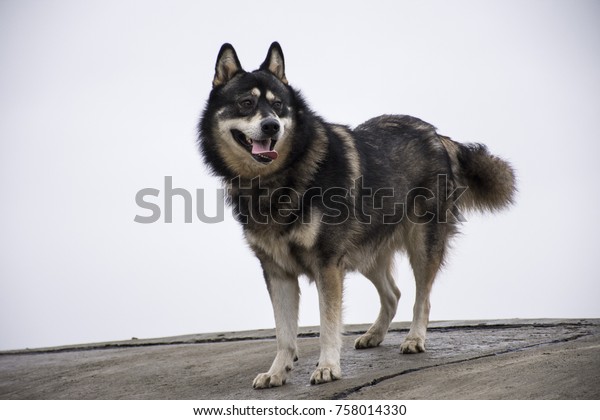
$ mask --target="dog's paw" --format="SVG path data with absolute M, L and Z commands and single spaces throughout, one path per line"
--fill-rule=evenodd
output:
M 286 375 L 272 374 L 268 373 L 261 373 L 254 379 L 253 384 L 253 389 L 262 389 L 281 386 L 285 384 L 287 379 Z
M 384 337 L 379 334 L 375 334 L 367 332 L 355 340 L 354 345 L 355 349 L 363 349 L 377 347 L 382 342 Z
M 334 381 L 341 378 L 341 370 L 339 366 L 325 366 L 323 367 L 319 367 L 315 370 L 311 376 L 310 381 L 311 385 L 315 385 Z
M 418 337 L 414 338 L 407 337 L 401 345 L 401 352 L 405 354 L 413 354 L 418 353 L 425 352 L 425 345 L 424 339 Z

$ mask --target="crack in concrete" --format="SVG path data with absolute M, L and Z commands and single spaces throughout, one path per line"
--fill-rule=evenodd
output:
M 146 342 L 142 341 L 138 343 L 129 341 L 121 343 L 94 344 L 77 346 L 76 345 L 65 347 L 17 350 L 11 351 L 0 351 L 0 356 L 13 356 L 24 355 L 41 354 L 62 353 L 101 350 L 135 348 L 160 346 L 181 345 L 205 344 L 233 342 L 269 340 L 277 339 L 275 335 L 266 335 L 259 337 L 248 336 L 230 337 L 214 337 L 201 339 L 173 340 L 158 342 Z M 312 338 L 319 337 L 319 333 L 308 332 L 298 334 L 298 338 Z
M 387 380 L 408 374 L 434 368 L 469 362 L 492 357 L 495 357 L 506 354 L 523 351 L 528 349 L 573 341 L 585 337 L 593 335 L 594 334 L 587 332 L 589 333 L 582 333 L 560 339 L 539 343 L 529 345 L 512 349 L 508 349 L 478 356 L 442 363 L 415 368 L 407 369 L 391 374 L 382 376 L 374 379 L 366 383 L 356 386 L 344 391 L 335 394 L 330 398 L 333 400 L 343 400 L 363 389 L 375 386 Z

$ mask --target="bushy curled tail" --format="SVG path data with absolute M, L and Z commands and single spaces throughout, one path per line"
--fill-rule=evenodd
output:
M 458 185 L 468 187 L 466 191 L 461 195 L 456 204 L 461 208 L 465 210 L 496 211 L 513 204 L 516 191 L 516 183 L 514 171 L 508 162 L 491 154 L 485 145 L 479 144 L 461 144 L 446 138 L 442 142 L 450 154 L 455 180 Z

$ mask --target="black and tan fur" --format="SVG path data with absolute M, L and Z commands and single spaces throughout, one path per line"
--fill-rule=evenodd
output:
M 385 115 L 371 119 L 355 128 L 328 123 L 311 111 L 300 94 L 290 86 L 286 77 L 283 53 L 278 43 L 273 43 L 263 64 L 254 72 L 244 71 L 232 46 L 225 43 L 218 54 L 212 90 L 199 125 L 200 146 L 205 162 L 228 186 L 228 198 L 244 230 L 245 238 L 260 261 L 273 305 L 277 335 L 277 352 L 271 368 L 254 379 L 254 388 L 280 386 L 286 382 L 297 356 L 296 344 L 299 298 L 298 276 L 305 275 L 316 283 L 319 297 L 321 329 L 320 339 L 321 353 L 317 367 L 309 380 L 314 385 L 340 378 L 341 319 L 343 282 L 346 272 L 358 271 L 374 284 L 380 296 L 381 308 L 377 321 L 354 343 L 357 349 L 375 347 L 381 343 L 395 314 L 400 294 L 393 278 L 392 262 L 397 251 L 406 251 L 416 280 L 416 297 L 412 326 L 401 347 L 402 353 L 423 353 L 430 306 L 429 296 L 436 274 L 443 263 L 450 239 L 456 233 L 462 209 L 499 210 L 512 202 L 515 188 L 513 171 L 508 163 L 488 153 L 484 145 L 461 144 L 437 133 L 434 127 L 414 117 L 398 115 Z

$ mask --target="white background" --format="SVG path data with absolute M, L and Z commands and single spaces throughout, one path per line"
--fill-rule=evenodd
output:
M 174 223 L 135 224 L 133 218 L 148 212 L 135 206 L 135 193 L 142 188 L 158 188 L 163 194 L 165 176 L 172 176 L 175 187 L 206 190 L 208 215 L 214 214 L 217 181 L 207 174 L 196 148 L 196 124 L 210 90 L 216 55 L 223 42 L 233 43 L 246 70 L 253 70 L 262 62 L 272 40 L 282 43 L 289 82 L 302 90 L 312 107 L 329 121 L 354 125 L 381 113 L 411 114 L 436 125 L 441 133 L 463 142 L 478 141 L 512 162 L 519 177 L 517 205 L 497 215 L 470 215 L 433 290 L 431 320 L 553 317 L 599 317 L 599 195 L 597 163 L 600 152 L 600 3 L 593 1 L 303 1 L 88 1 L 3 1 L 0 5 L 0 350 L 97 341 L 273 327 L 272 312 L 258 262 L 251 254 L 228 211 L 226 223 L 184 223 L 182 201 L 176 201 Z M 372 323 L 378 312 L 378 298 L 371 284 L 356 274 L 347 279 L 344 318 L 346 323 Z M 414 291 L 413 278 L 406 261 L 399 257 L 395 278 L 404 294 L 395 321 L 411 320 Z M 318 325 L 316 289 L 302 280 L 301 325 Z

